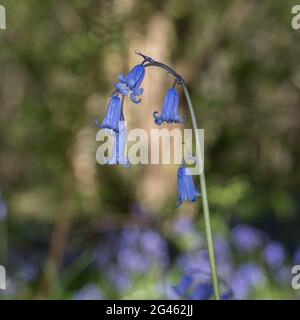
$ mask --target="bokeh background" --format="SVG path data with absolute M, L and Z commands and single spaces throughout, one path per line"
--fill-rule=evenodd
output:
M 170 65 L 184 76 L 191 93 L 200 126 L 205 129 L 205 163 L 219 275 L 222 281 L 222 293 L 233 299 L 298 299 L 300 292 L 291 288 L 291 266 L 300 262 L 300 162 L 300 111 L 299 107 L 300 71 L 300 32 L 291 28 L 291 8 L 297 1 L 195 0 L 186 1 L 88 0 L 31 0 L 15 1 L 1 0 L 7 11 L 7 30 L 0 30 L 0 188 L 1 192 L 0 225 L 1 264 L 6 267 L 8 288 L 0 292 L 1 299 L 124 299 L 203 299 L 211 296 L 209 271 L 200 198 L 195 205 L 187 203 L 175 210 L 177 194 L 175 165 L 141 165 L 128 168 L 100 166 L 95 159 L 97 149 L 95 119 L 102 119 L 105 114 L 107 101 L 118 73 L 124 73 L 141 60 L 133 52 L 140 51 Z M 137 106 L 126 100 L 125 112 L 129 128 L 154 128 L 152 112 L 159 107 L 171 79 L 162 71 L 154 69 L 145 73 L 143 101 Z M 181 112 L 188 115 L 182 98 Z

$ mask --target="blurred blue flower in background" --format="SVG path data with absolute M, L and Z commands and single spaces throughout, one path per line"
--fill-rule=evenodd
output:
M 270 242 L 265 248 L 263 253 L 266 263 L 272 268 L 276 268 L 280 267 L 283 263 L 285 258 L 285 252 L 284 248 L 281 243 L 277 242 Z
M 236 272 L 233 276 L 231 280 L 231 284 L 233 292 L 234 298 L 240 300 L 246 299 L 248 295 L 250 288 L 248 281 L 239 273 L 241 272 Z
M 254 250 L 261 244 L 262 240 L 262 236 L 260 231 L 250 226 L 244 224 L 240 224 L 240 225 L 235 226 L 231 232 L 232 239 L 234 246 L 242 252 L 244 252 L 248 253 Z
M 114 85 L 117 90 L 123 95 L 126 96 L 130 96 L 130 99 L 135 103 L 139 103 L 141 100 L 136 97 L 140 95 L 143 93 L 143 89 L 140 86 L 144 78 L 145 73 L 145 69 L 143 65 L 139 64 L 134 67 L 133 68 L 125 77 L 121 74 L 118 77 L 119 82 L 115 83 Z
M 119 244 L 120 248 L 129 246 L 134 247 L 136 247 L 140 238 L 140 235 L 141 233 L 139 228 L 125 228 L 121 230 L 119 237 Z
M 106 274 L 110 282 L 114 288 L 121 292 L 124 290 L 125 290 L 132 286 L 132 281 L 129 275 L 126 271 L 127 270 L 123 270 L 122 267 L 116 266 L 114 266 L 105 271 L 108 273 Z
M 241 275 L 247 279 L 250 285 L 255 286 L 264 282 L 265 281 L 265 277 L 263 272 L 261 268 L 257 265 L 253 263 L 247 263 L 242 265 L 241 265 L 238 270 L 241 274 Z
M 177 92 L 175 87 L 171 87 L 167 92 L 163 102 L 162 111 L 160 116 L 158 116 L 158 112 L 156 110 L 153 114 L 154 121 L 156 125 L 161 125 L 165 122 L 170 123 L 177 123 L 181 122 L 181 118 L 179 114 L 178 113 L 179 101 L 178 92 Z
M 276 281 L 282 285 L 289 286 L 291 282 L 292 275 L 291 272 L 291 268 L 286 266 L 282 266 L 277 270 L 276 271 L 275 275 Z
M 221 295 L 221 300 L 231 300 L 233 296 L 233 294 L 232 290 L 229 290 L 225 292 Z
M 195 229 L 193 223 L 191 219 L 185 216 L 181 216 L 181 217 L 176 218 L 173 223 L 172 228 L 175 234 L 178 235 L 182 235 L 195 231 Z
M 117 298 L 128 297 L 131 291 L 135 294 L 139 292 L 141 285 L 145 285 L 149 291 L 149 295 L 158 294 L 154 297 L 174 299 L 211 299 L 213 294 L 208 253 L 203 241 L 198 242 L 194 249 L 188 249 L 180 242 L 192 233 L 200 234 L 193 224 L 193 220 L 188 216 L 182 215 L 174 219 L 171 226 L 175 233 L 184 235 L 175 239 L 173 244 L 177 249 L 170 252 L 170 248 L 166 238 L 161 235 L 158 231 L 149 227 L 131 226 L 104 233 L 98 245 L 92 252 L 94 266 L 101 269 L 101 276 L 116 294 L 111 297 Z M 281 243 L 276 241 L 267 243 L 261 255 L 256 256 L 263 258 L 268 263 L 264 264 L 262 259 L 258 260 L 258 264 L 251 262 L 243 263 L 243 259 L 249 262 L 250 256 L 241 256 L 238 251 L 233 250 L 232 242 L 226 239 L 224 234 L 216 234 L 214 239 L 217 267 L 221 285 L 221 300 L 255 298 L 257 288 L 260 290 L 269 285 L 270 278 L 265 275 L 272 275 L 272 280 L 277 282 L 277 285 L 287 286 L 290 282 L 290 269 L 284 264 L 286 253 Z M 262 231 L 243 225 L 239 230 L 235 227 L 234 232 L 247 229 L 242 235 L 243 244 L 247 243 L 246 247 L 249 251 L 248 240 L 253 237 L 246 237 L 246 242 L 243 234 L 258 234 L 260 241 L 255 243 L 256 247 L 263 244 Z M 173 275 L 167 272 L 169 265 L 173 265 L 175 261 L 175 269 L 183 274 L 177 284 L 172 283 Z M 19 273 L 19 278 L 26 278 L 28 282 L 37 277 L 30 268 L 23 275 Z M 90 293 L 82 289 L 77 292 L 77 298 L 88 296 Z M 158 278 L 154 276 L 154 272 L 163 276 Z M 173 260 L 172 252 L 178 252 Z M 150 293 L 153 289 L 157 293 Z
M 189 289 L 192 284 L 193 280 L 191 276 L 189 275 L 184 275 L 181 280 L 177 285 L 173 286 L 174 290 L 178 295 L 178 296 L 182 297 L 186 295 L 187 290 Z
M 122 293 L 130 287 L 134 285 L 137 276 L 143 275 L 151 271 L 154 267 L 158 270 L 167 267 L 169 262 L 169 255 L 167 242 L 158 232 L 148 228 L 131 227 L 122 229 L 113 234 L 111 232 L 104 235 L 99 246 L 93 252 L 94 262 L 97 268 L 101 268 L 102 272 L 108 280 L 111 286 L 121 293 Z
M 223 262 L 228 261 L 230 261 L 231 257 L 230 252 L 230 248 L 228 243 L 222 235 L 218 234 L 216 234 L 214 238 L 214 243 L 215 249 L 216 259 Z
M 296 248 L 296 249 L 293 256 L 293 260 L 294 264 L 299 264 L 300 266 L 300 247 Z
M 144 255 L 149 256 L 151 257 L 153 262 L 156 263 L 160 264 L 161 266 L 166 267 L 169 261 L 168 247 L 166 242 L 164 238 L 158 233 L 152 230 L 145 230 L 141 235 L 140 244 L 142 251 L 146 254 Z
M 211 284 L 212 283 L 201 283 L 196 286 L 189 298 L 192 300 L 207 300 L 212 296 L 213 292 L 213 288 Z
M 119 250 L 117 254 L 117 259 L 118 265 L 122 268 L 131 272 L 135 272 L 142 273 L 147 271 L 150 267 L 150 263 L 149 258 L 136 250 L 132 248 L 128 247 L 129 248 L 124 248 Z
M 137 273 L 138 272 L 144 272 L 155 264 L 164 267 L 168 264 L 169 255 L 166 241 L 156 232 L 150 229 L 141 230 L 132 228 L 123 230 L 120 236 L 119 246 L 118 261 L 123 267 L 131 270 L 135 269 Z M 127 257 L 131 257 L 130 259 Z
M 202 272 L 202 270 L 195 270 L 188 274 L 184 274 L 179 283 L 172 287 L 174 291 L 178 297 L 186 299 L 197 300 L 206 300 L 212 298 L 213 294 L 213 288 L 210 275 L 205 272 Z M 228 300 L 232 298 L 233 294 L 231 288 L 228 287 L 228 284 L 221 280 L 221 288 L 223 292 L 221 298 L 223 300 Z
M 103 295 L 101 290 L 100 289 L 96 284 L 91 283 L 84 286 L 84 287 L 76 292 L 75 293 L 73 297 L 73 300 L 99 300 L 103 299 Z
M 210 266 L 207 251 L 205 250 L 198 250 L 200 251 L 189 252 L 182 255 L 178 258 L 177 262 L 178 266 L 183 272 L 188 274 L 193 273 L 196 271 L 201 272 L 202 272 L 209 275 L 210 273 Z
M 233 269 L 232 263 L 231 250 L 229 244 L 222 235 L 218 234 L 214 237 L 214 240 L 216 260 L 218 271 L 219 276 L 224 279 L 228 279 L 232 273 Z
M 177 260 L 177 264 L 180 269 L 185 273 L 202 274 L 206 274 L 209 278 L 210 274 L 210 269 L 209 258 L 207 250 L 199 250 L 195 251 L 192 251 L 181 255 Z M 232 261 L 230 254 L 230 249 L 224 239 L 218 236 L 215 241 L 215 246 L 216 260 L 218 271 L 219 276 L 224 279 L 230 277 L 233 271 Z
M 264 273 L 261 268 L 257 265 L 253 263 L 247 263 L 241 265 L 234 274 L 231 281 L 231 285 L 235 298 L 240 299 L 244 299 L 248 296 L 250 289 L 264 283 L 265 279 Z
M 179 300 L 177 299 L 181 297 L 177 293 L 174 288 L 174 284 L 173 284 L 168 281 L 163 280 L 160 284 L 160 290 L 161 290 L 163 294 L 163 298 L 173 300 Z

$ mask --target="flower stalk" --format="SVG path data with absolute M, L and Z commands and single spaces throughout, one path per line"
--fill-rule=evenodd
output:
M 212 232 L 209 209 L 207 192 L 205 174 L 204 170 L 205 169 L 201 170 L 201 166 L 198 166 L 199 170 L 200 189 L 202 198 L 204 219 L 206 234 L 208 250 L 211 273 L 211 277 L 213 286 L 215 299 L 218 300 L 220 299 L 220 291 L 215 258 L 214 245 L 213 241 Z M 182 77 L 178 73 L 168 66 L 162 63 L 153 60 L 153 59 L 139 53 L 136 53 L 143 57 L 148 62 L 143 66 L 148 67 L 153 66 L 162 68 L 174 76 L 177 81 L 177 83 L 182 85 L 185 97 L 188 105 L 193 127 L 196 143 L 196 150 L 200 151 L 196 153 L 196 160 L 198 164 L 202 164 L 202 151 L 197 130 L 198 127 L 194 109 L 189 92 L 186 86 Z
M 205 175 L 204 168 L 203 168 L 202 172 L 199 165 L 199 175 L 201 194 L 202 195 L 203 211 L 205 226 L 207 242 L 209 258 L 211 271 L 211 275 L 215 297 L 218 301 L 220 298 L 220 292 L 216 266 L 214 248 L 210 218 L 207 192 Z M 196 148 L 200 151 L 196 153 L 198 163 L 203 163 L 201 158 L 202 154 L 199 138 L 197 134 L 197 122 L 194 110 L 190 96 L 186 86 L 183 81 L 182 84 L 185 96 L 189 109 L 191 116 L 196 142 Z
M 118 78 L 118 82 L 114 83 L 115 90 L 112 94 L 108 105 L 108 109 L 105 117 L 101 125 L 96 121 L 98 128 L 112 131 L 115 137 L 115 142 L 114 155 L 106 164 L 120 164 L 128 168 L 129 164 L 128 158 L 123 159 L 124 149 L 126 142 L 126 128 L 124 123 L 123 104 L 125 96 L 130 97 L 131 101 L 138 104 L 141 100 L 139 97 L 143 92 L 141 85 L 145 75 L 145 68 L 150 67 L 157 67 L 163 69 L 174 77 L 174 82 L 171 88 L 167 92 L 163 104 L 160 116 L 156 110 L 153 115 L 155 124 L 162 126 L 165 123 L 178 123 L 182 122 L 182 118 L 178 112 L 179 98 L 176 89 L 176 85 L 181 85 L 187 102 L 191 117 L 196 144 L 196 155 L 195 159 L 198 170 L 203 207 L 203 211 L 206 233 L 212 283 L 215 297 L 218 301 L 220 297 L 219 283 L 216 266 L 213 239 L 210 218 L 205 176 L 203 166 L 202 151 L 201 144 L 199 140 L 197 122 L 194 109 L 189 92 L 182 77 L 172 68 L 141 53 L 136 53 L 143 58 L 142 62 L 131 69 L 129 73 L 125 75 L 119 74 Z M 178 199 L 177 208 L 184 201 L 196 202 L 196 197 L 200 195 L 196 188 L 192 177 L 188 174 L 189 170 L 185 166 L 185 157 L 177 172 L 178 190 Z

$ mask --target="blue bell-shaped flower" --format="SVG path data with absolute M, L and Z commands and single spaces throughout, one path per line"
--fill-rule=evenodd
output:
M 107 161 L 108 166 L 109 165 L 113 165 L 117 164 L 121 165 L 125 167 L 129 167 L 130 164 L 128 158 L 125 154 L 125 149 L 127 141 L 127 130 L 125 124 L 124 117 L 123 114 L 120 122 L 119 125 L 119 131 L 114 133 L 114 141 L 112 157 Z
M 97 119 L 96 121 L 96 125 L 101 129 L 109 129 L 115 131 L 113 132 L 118 132 L 119 130 L 119 122 L 121 118 L 122 110 L 122 105 L 121 100 L 118 95 L 113 95 L 110 100 L 108 106 L 107 112 L 105 117 L 101 125 L 100 126 Z
M 178 115 L 179 99 L 178 94 L 174 86 L 168 90 L 164 99 L 161 115 L 159 116 L 157 111 L 153 112 L 154 121 L 157 125 L 161 125 L 165 122 L 170 123 L 180 123 L 182 120 L 179 114 Z
M 138 103 L 142 100 L 137 98 L 137 96 L 141 95 L 143 92 L 143 90 L 140 86 L 144 78 L 145 73 L 145 69 L 143 65 L 144 64 L 139 64 L 134 67 L 133 68 L 125 77 L 121 74 L 118 77 L 119 82 L 115 83 L 114 85 L 117 90 L 122 94 L 125 96 L 130 96 L 130 98 L 134 103 Z
M 176 285 L 173 287 L 175 292 L 181 297 L 184 297 L 187 291 L 191 286 L 193 281 L 192 277 L 189 275 L 184 275 L 180 282 Z
M 195 203 L 197 195 L 198 196 L 200 196 L 200 194 L 197 190 L 194 183 L 192 176 L 190 173 L 189 169 L 184 166 L 184 164 L 182 164 L 179 168 L 177 173 L 178 193 L 178 201 L 176 207 L 179 207 L 182 203 L 183 201 L 188 200 Z
M 211 283 L 200 283 L 202 284 L 198 284 L 193 293 L 191 294 L 190 299 L 193 300 L 208 300 L 213 294 L 213 288 Z

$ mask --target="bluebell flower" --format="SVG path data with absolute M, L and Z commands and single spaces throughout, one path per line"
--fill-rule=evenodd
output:
M 168 263 L 168 250 L 166 241 L 156 232 L 150 229 L 145 230 L 141 230 L 134 228 L 130 228 L 122 231 L 118 240 L 117 257 L 118 265 L 125 271 L 136 272 L 141 273 L 145 272 L 155 265 L 156 267 L 158 266 L 165 267 Z
M 128 274 L 127 270 L 122 269 L 117 267 L 111 267 L 107 269 L 107 276 L 109 281 L 114 288 L 115 289 L 121 292 L 127 290 L 128 290 L 128 288 L 132 286 L 132 281 Z
M 180 235 L 191 234 L 194 230 L 194 225 L 192 219 L 188 217 L 184 216 L 177 218 L 173 223 L 173 230 L 175 234 Z
M 83 288 L 76 292 L 75 293 L 73 297 L 74 300 L 101 300 L 103 297 L 102 292 L 98 287 L 97 285 L 91 283 L 84 286 Z
M 125 154 L 125 150 L 127 139 L 127 131 L 124 120 L 119 122 L 119 127 L 118 131 L 114 133 L 114 141 L 112 157 L 107 161 L 108 166 L 109 165 L 113 165 L 117 164 L 122 165 L 125 167 L 129 167 L 129 162 L 128 158 Z M 122 118 L 123 120 L 123 115 Z
M 118 244 L 121 248 L 132 247 L 136 246 L 139 242 L 140 241 L 141 233 L 140 229 L 136 228 L 125 228 L 127 229 L 123 229 L 120 235 L 120 240 L 119 238 Z
M 175 292 L 181 297 L 185 295 L 187 290 L 189 289 L 192 284 L 192 277 L 189 275 L 184 275 L 179 283 L 173 287 Z
M 214 237 L 215 254 L 216 254 L 217 263 L 220 262 L 223 264 L 225 263 L 223 262 L 229 262 L 230 258 L 230 250 L 228 242 L 224 239 L 222 235 L 218 234 Z
M 117 260 L 119 267 L 120 267 L 125 271 L 133 272 L 138 273 L 143 273 L 147 271 L 150 267 L 150 259 L 141 252 L 140 252 L 134 248 L 127 247 L 119 250 L 117 254 Z
M 231 233 L 232 238 L 234 246 L 242 252 L 244 252 L 248 253 L 254 250 L 261 244 L 262 240 L 262 236 L 260 232 L 256 229 L 250 226 L 242 224 L 241 224 L 234 227 Z
M 199 251 L 195 251 L 187 253 L 183 255 L 178 258 L 177 263 L 180 269 L 187 273 L 193 273 L 201 275 L 206 274 L 210 275 L 210 265 L 207 252 L 206 250 L 201 250 Z
M 143 252 L 145 252 L 146 256 L 149 256 L 153 261 L 154 262 L 162 266 L 167 266 L 169 258 L 168 255 L 168 249 L 167 244 L 164 238 L 161 237 L 160 234 L 152 230 L 145 230 L 141 235 L 139 242 L 140 242 L 140 246 Z
M 248 296 L 251 289 L 258 286 L 258 285 L 263 284 L 265 280 L 265 276 L 261 268 L 257 265 L 253 263 L 245 263 L 247 264 L 242 264 L 239 268 L 235 273 L 231 281 L 231 285 L 235 298 L 240 299 L 246 299 Z
M 233 294 L 232 290 L 229 290 L 225 292 L 221 295 L 221 300 L 231 300 L 233 296 Z
M 191 300 L 207 300 L 212 296 L 213 292 L 213 288 L 211 284 L 212 283 L 201 283 L 200 285 L 199 283 L 193 292 L 190 297 Z
M 290 268 L 286 266 L 282 265 L 276 270 L 275 275 L 276 280 L 281 284 L 286 286 L 291 283 L 291 280 L 292 276 Z
M 178 193 L 178 201 L 176 207 L 179 207 L 182 203 L 183 201 L 188 200 L 195 203 L 197 195 L 198 196 L 200 196 L 200 194 L 196 189 L 192 176 L 190 173 L 189 169 L 184 166 L 184 164 L 182 164 L 179 168 L 177 173 Z
M 182 121 L 182 120 L 179 114 L 178 115 L 179 99 L 178 94 L 175 87 L 174 86 L 168 90 L 164 99 L 161 115 L 159 116 L 157 111 L 156 110 L 153 114 L 155 124 L 160 125 L 161 125 L 165 122 L 170 123 L 178 123 Z
M 237 271 L 233 276 L 231 280 L 231 286 L 233 291 L 233 295 L 235 299 L 241 300 L 246 299 L 249 293 L 250 289 L 250 285 L 247 279 L 243 278 L 243 277 L 239 271 Z
M 268 265 L 273 268 L 277 268 L 281 266 L 283 264 L 285 257 L 285 251 L 282 245 L 278 242 L 271 242 L 271 243 L 267 245 L 263 252 L 265 260 Z
M 264 282 L 265 278 L 264 274 L 261 268 L 257 265 L 253 263 L 246 263 L 242 265 L 241 265 L 239 269 L 239 271 L 243 278 L 245 278 L 251 286 L 256 286 Z
M 136 97 L 140 95 L 143 93 L 143 89 L 140 86 L 144 78 L 145 73 L 145 69 L 143 65 L 139 64 L 134 67 L 133 68 L 125 77 L 121 74 L 118 77 L 119 82 L 115 83 L 114 85 L 117 90 L 123 95 L 126 96 L 130 96 L 130 99 L 135 103 L 139 103 L 141 100 Z
M 118 132 L 119 130 L 119 122 L 121 121 L 122 109 L 122 104 L 120 99 L 118 95 L 113 95 L 110 100 L 108 106 L 106 115 L 101 125 L 98 124 L 98 119 L 96 122 L 97 127 L 101 129 L 109 129 L 115 131 L 113 132 Z

